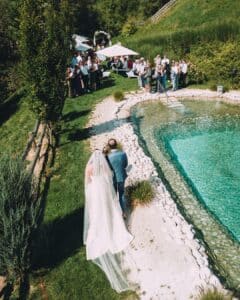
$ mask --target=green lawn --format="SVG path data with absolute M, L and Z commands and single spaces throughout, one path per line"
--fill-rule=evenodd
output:
M 23 98 L 19 102 L 18 99 L 11 102 L 5 109 L 1 111 L 0 118 L 0 154 L 6 153 L 15 154 L 21 155 L 23 152 L 27 142 L 28 138 L 28 134 L 34 129 L 35 119 L 34 115 L 29 109 L 27 104 Z
M 105 87 L 93 93 L 72 99 L 67 99 L 64 109 L 62 126 L 62 130 L 60 136 L 60 144 L 57 150 L 56 160 L 47 198 L 44 221 L 41 231 L 35 256 L 35 269 L 32 283 L 36 288 L 31 298 L 34 299 L 43 299 L 45 295 L 49 299 L 82 299 L 123 299 L 130 293 L 124 293 L 120 296 L 110 288 L 109 284 L 104 275 L 93 263 L 86 261 L 82 239 L 84 196 L 84 169 L 90 154 L 88 138 L 88 130 L 84 129 L 94 105 L 117 90 L 137 90 L 137 81 L 112 74 L 111 79 L 105 81 Z M 99 226 L 101 226 L 101 220 L 99 220 Z

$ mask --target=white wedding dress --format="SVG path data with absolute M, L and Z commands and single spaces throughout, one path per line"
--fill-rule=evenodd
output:
M 95 150 L 86 166 L 85 179 L 85 198 L 84 231 L 84 243 L 86 246 L 86 251 L 87 259 L 91 260 L 99 266 L 105 273 L 111 285 L 118 293 L 126 290 L 133 289 L 127 278 L 128 269 L 132 262 L 129 264 L 128 256 L 125 251 L 133 238 L 131 234 L 127 230 L 122 217 L 122 213 L 118 198 L 113 186 L 113 175 L 103 154 L 99 150 Z M 127 259 L 128 263 L 126 264 Z

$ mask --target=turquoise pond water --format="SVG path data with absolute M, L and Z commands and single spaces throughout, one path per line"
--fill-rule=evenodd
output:
M 234 236 L 234 237 L 240 241 L 240 153 L 240 131 L 224 131 L 213 133 L 206 133 L 182 139 L 173 139 L 168 143 L 176 157 L 176 161 L 182 169 L 183 174 L 193 187 L 195 192 L 208 208 L 228 229 Z
M 132 110 L 132 122 L 140 143 L 146 154 L 152 158 L 159 175 L 184 217 L 193 225 L 196 238 L 205 245 L 212 267 L 220 277 L 224 278 L 225 283 L 231 288 L 240 291 L 240 106 L 232 105 L 217 101 L 202 101 L 182 100 L 180 107 L 169 107 L 159 102 L 147 102 L 136 105 Z

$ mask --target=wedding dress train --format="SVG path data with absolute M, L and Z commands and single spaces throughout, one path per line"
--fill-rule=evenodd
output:
M 127 274 L 130 270 L 132 263 L 129 259 L 127 249 L 133 237 L 127 230 L 122 217 L 122 213 L 118 198 L 114 189 L 112 180 L 113 175 L 103 154 L 97 149 L 92 155 L 86 167 L 85 178 L 85 198 L 84 231 L 84 243 L 86 247 L 87 260 L 91 260 L 99 266 L 105 273 L 113 289 L 119 292 L 125 291 L 133 288 L 128 279 Z

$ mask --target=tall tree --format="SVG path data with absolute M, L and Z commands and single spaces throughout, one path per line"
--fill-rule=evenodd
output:
M 20 10 L 20 50 L 22 62 L 22 68 L 26 84 L 28 88 L 31 107 L 38 117 L 49 124 L 56 122 L 61 114 L 65 98 L 65 89 L 64 85 L 65 75 L 65 71 L 69 54 L 71 24 L 69 2 L 68 0 L 22 0 L 22 4 Z
M 101 29 L 106 31 L 112 34 L 113 35 L 117 35 L 121 30 L 123 24 L 126 20 L 126 16 L 128 15 L 128 0 L 102 0 L 96 2 L 95 8 L 97 12 L 99 20 L 99 24 L 101 27 Z
M 14 73 L 13 69 L 16 65 L 17 53 L 17 46 L 16 39 L 17 41 L 18 23 L 17 2 L 14 0 L 0 0 L 0 9 L 1 13 L 0 22 L 0 105 L 17 87 L 18 80 L 14 80 Z
M 101 28 L 102 29 L 107 31 L 113 35 L 118 35 L 120 32 L 124 23 L 130 18 L 141 19 L 146 19 L 152 15 L 165 4 L 170 0 L 130 0 L 132 1 L 126 0 L 97 0 L 94 8 L 98 15 L 98 23 Z
M 96 29 L 98 29 L 98 18 L 96 10 L 94 8 L 95 0 L 71 0 L 72 19 L 73 23 L 73 33 L 84 35 L 91 37 L 93 37 L 93 35 Z

